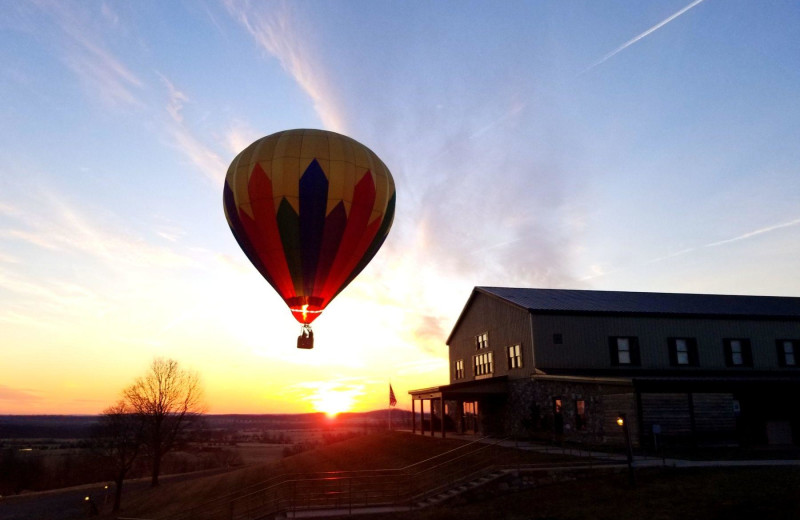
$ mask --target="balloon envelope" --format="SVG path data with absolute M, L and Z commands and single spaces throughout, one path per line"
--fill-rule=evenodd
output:
M 338 293 L 354 279 L 374 256 L 386 238 L 393 220 L 395 207 L 395 185 L 389 170 L 371 150 L 351 138 L 330 131 L 299 129 L 280 132 L 256 140 L 236 156 L 227 172 L 223 196 L 225 214 L 234 236 L 247 257 L 284 300 L 297 321 L 309 325 Z

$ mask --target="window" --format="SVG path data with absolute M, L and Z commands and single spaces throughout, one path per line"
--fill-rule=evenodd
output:
M 521 368 L 522 366 L 521 345 L 508 346 L 508 368 L 510 369 L 517 368 Z
M 563 335 L 560 333 L 557 333 L 553 334 L 553 344 L 555 344 L 559 345 L 563 343 Z
M 493 352 L 486 352 L 488 353 L 479 354 L 473 357 L 473 370 L 475 375 L 479 376 L 493 373 Z
M 628 338 L 617 338 L 617 360 L 619 364 L 631 364 L 630 351 L 630 342 Z
M 777 344 L 778 350 L 778 362 L 781 367 L 797 367 L 797 360 L 796 356 L 799 348 L 800 348 L 800 340 L 778 340 Z
M 668 338 L 670 364 L 673 366 L 698 366 L 697 342 L 695 338 Z
M 457 360 L 455 363 L 455 379 L 463 379 L 464 377 L 464 364 L 463 359 L 461 360 Z
M 576 425 L 576 430 L 586 430 L 586 415 L 585 411 L 586 409 L 584 400 L 576 400 L 576 415 L 575 419 Z
M 561 398 L 553 398 L 553 428 L 555 433 L 559 435 L 563 434 L 564 428 L 563 405 Z
M 619 366 L 636 366 L 640 365 L 638 337 L 610 337 L 609 342 L 612 365 Z
M 479 350 L 484 349 L 488 347 L 488 332 L 476 336 L 476 346 L 477 350 Z
M 742 366 L 749 367 L 753 366 L 750 342 L 748 339 L 723 339 L 726 365 L 730 367 Z

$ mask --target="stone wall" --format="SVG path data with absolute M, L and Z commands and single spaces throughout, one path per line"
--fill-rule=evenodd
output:
M 509 393 L 503 416 L 504 429 L 507 434 L 557 442 L 568 441 L 598 444 L 624 444 L 622 429 L 615 423 L 619 412 L 626 413 L 634 442 L 638 428 L 634 393 L 632 387 L 590 382 L 521 380 L 509 382 Z M 584 402 L 584 412 L 582 420 L 578 413 L 578 401 Z M 560 417 L 555 408 L 555 403 L 558 398 L 561 402 Z

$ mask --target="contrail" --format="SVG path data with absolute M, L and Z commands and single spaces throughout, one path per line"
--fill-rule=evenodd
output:
M 713 247 L 745 239 L 765 233 L 778 229 L 794 226 L 800 224 L 800 219 L 796 219 L 791 221 L 763 228 L 750 232 L 741 235 L 736 237 L 707 244 L 702 247 Z
M 579 76 L 587 72 L 606 61 L 620 52 L 659 29 L 704 1 L 705 0 L 695 0 L 682 9 L 655 25 L 645 31 L 604 56 L 600 59 L 592 64 L 581 72 Z
M 644 266 L 681 256 L 703 249 L 715 247 L 743 240 L 780 229 L 800 225 L 800 218 L 751 231 L 735 237 L 685 249 L 646 261 L 634 267 Z M 632 266 L 628 265 L 590 275 L 580 278 L 579 281 L 584 281 L 595 278 L 602 277 L 615 272 L 622 271 Z

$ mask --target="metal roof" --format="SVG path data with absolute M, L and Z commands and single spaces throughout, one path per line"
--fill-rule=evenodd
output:
M 550 289 L 490 287 L 476 287 L 475 291 L 494 296 L 534 312 L 602 313 L 687 315 L 706 316 L 740 316 L 782 318 L 800 318 L 800 297 L 753 296 L 733 295 L 664 293 Z

